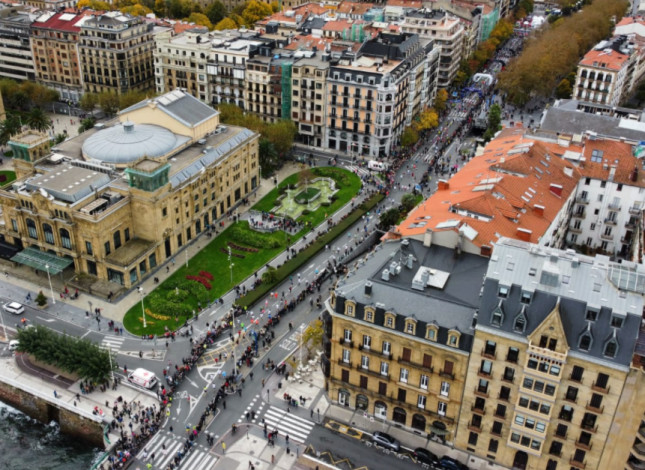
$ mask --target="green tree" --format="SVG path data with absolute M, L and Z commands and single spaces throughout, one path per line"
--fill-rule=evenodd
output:
M 556 98 L 561 99 L 566 99 L 571 98 L 572 92 L 572 88 L 571 84 L 567 78 L 563 78 L 560 82 L 556 88 L 555 94 Z
M 222 123 L 234 125 L 243 125 L 244 117 L 244 113 L 242 109 L 238 106 L 234 104 L 230 103 L 221 103 L 216 107 L 220 114 L 220 120 Z
M 415 207 L 417 203 L 417 199 L 415 195 L 413 194 L 407 193 L 409 194 L 404 194 L 401 198 L 401 206 L 402 210 L 406 213 L 410 211 Z
M 446 106 L 448 99 L 448 91 L 442 88 L 437 91 L 437 94 L 433 106 L 437 113 L 442 114 L 446 108 Z
M 226 30 L 237 29 L 237 25 L 235 21 L 230 18 L 227 17 L 222 20 L 215 25 L 214 29 L 219 31 Z
M 259 162 L 261 170 L 261 175 L 264 177 L 270 176 L 278 166 L 279 162 L 278 154 L 272 142 L 265 138 L 261 138 L 259 142 Z
M 119 108 L 119 98 L 117 94 L 108 92 L 103 92 L 99 94 L 99 105 L 102 110 L 105 114 L 109 116 L 113 116 L 117 112 Z
M 297 131 L 296 125 L 291 120 L 282 119 L 282 120 L 266 125 L 264 135 L 273 145 L 280 156 L 283 156 L 291 150 Z
M 119 96 L 118 100 L 119 102 L 119 110 L 125 109 L 141 101 L 146 99 L 146 92 L 131 90 Z
M 37 296 L 36 295 L 35 301 L 38 306 L 43 307 L 47 304 L 47 299 L 43 292 L 44 291 L 40 291 Z
M 392 208 L 382 213 L 379 219 L 379 229 L 387 231 L 393 226 L 397 224 L 400 217 L 400 211 L 396 208 Z
M 271 284 L 277 280 L 277 272 L 276 268 L 272 266 L 268 266 L 268 267 L 262 275 L 262 279 L 263 283 Z
M 205 12 L 206 15 L 210 21 L 213 26 L 218 23 L 222 20 L 227 16 L 227 12 L 226 8 L 222 2 L 218 0 L 216 0 L 208 6 Z
M 491 140 L 494 135 L 501 129 L 501 109 L 499 105 L 495 104 L 490 107 L 489 111 L 488 120 L 488 126 L 484 134 L 483 138 L 487 141 Z
M 96 122 L 94 117 L 93 116 L 82 120 L 78 130 L 79 135 L 80 134 L 94 127 L 95 123 Z
M 52 127 L 51 119 L 49 117 L 42 109 L 38 107 L 33 107 L 26 117 L 26 125 L 33 129 L 43 132 L 47 131 L 48 129 Z
M 5 120 L 0 123 L 0 145 L 6 145 L 12 137 L 20 132 L 22 128 L 22 126 L 18 118 L 14 115 L 10 113 Z
M 86 92 L 88 93 L 83 94 L 80 100 L 79 104 L 81 109 L 87 113 L 91 113 L 95 109 L 99 102 L 99 96 L 95 93 Z
M 413 127 L 407 126 L 403 131 L 401 138 L 401 145 L 405 148 L 409 147 L 417 143 L 419 139 L 419 135 L 417 131 L 412 128 Z

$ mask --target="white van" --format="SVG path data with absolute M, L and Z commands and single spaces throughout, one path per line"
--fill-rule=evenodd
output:
M 128 377 L 128 381 L 136 385 L 147 389 L 151 389 L 157 385 L 158 381 L 154 373 L 142 368 L 138 368 L 131 372 Z
M 389 168 L 388 167 L 387 163 L 377 161 L 373 160 L 369 160 L 371 161 L 368 161 L 368 168 L 373 171 L 385 171 Z

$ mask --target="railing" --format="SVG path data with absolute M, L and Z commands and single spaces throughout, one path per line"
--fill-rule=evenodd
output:
M 349 367 L 350 369 L 352 366 L 352 362 L 350 361 L 345 361 L 341 358 L 337 359 L 338 365 L 345 366 Z
M 615 219 L 607 218 L 605 218 L 604 221 L 605 224 L 612 225 L 616 225 L 617 223 Z
M 489 351 L 485 348 L 482 348 L 481 352 L 481 356 L 487 358 L 495 360 L 496 358 L 496 352 L 494 351 Z
M 578 211 L 573 214 L 572 213 L 572 217 L 577 218 L 585 218 L 586 216 L 586 211 Z
M 583 470 L 586 468 L 586 463 L 577 461 L 572 458 L 569 462 L 570 465 L 576 468 Z
M 583 442 L 578 439 L 578 440 L 575 441 L 575 446 L 584 450 L 590 451 L 592 448 L 592 443 L 590 442 Z
M 475 405 L 472 405 L 471 407 L 471 411 L 481 415 L 485 415 L 486 413 L 484 408 L 479 408 Z
M 629 213 L 632 215 L 641 215 L 643 210 L 641 207 L 640 207 L 633 206 L 629 208 Z
M 590 202 L 588 198 L 583 196 L 579 196 L 574 200 L 578 203 L 583 204 L 587 204 Z
M 597 384 L 595 381 L 593 385 L 592 383 L 592 390 L 600 392 L 607 394 L 609 392 L 610 388 L 609 386 L 602 387 L 598 385 Z
M 587 402 L 586 407 L 587 410 L 598 414 L 602 414 L 604 409 L 604 406 L 601 406 L 597 407 Z
M 613 235 L 611 234 L 607 234 L 603 233 L 600 235 L 602 239 L 609 240 L 613 240 Z
M 454 373 L 445 371 L 446 370 L 440 370 L 439 375 L 443 377 L 449 378 L 453 381 L 455 377 Z

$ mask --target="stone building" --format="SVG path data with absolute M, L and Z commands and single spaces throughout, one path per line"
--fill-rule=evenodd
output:
M 643 266 L 632 263 L 614 263 L 604 256 L 589 257 L 509 239 L 501 239 L 495 246 L 484 282 L 466 378 L 455 446 L 505 467 L 521 469 L 536 468 L 551 470 L 566 468 L 591 470 L 609 468 L 600 464 L 617 412 L 619 402 L 630 366 L 643 311 Z
M 384 243 L 367 257 L 347 279 L 339 281 L 326 305 L 323 368 L 326 377 L 329 398 L 338 405 L 363 410 L 378 420 L 393 422 L 407 429 L 453 441 L 464 391 L 464 381 L 474 333 L 472 320 L 479 303 L 479 292 L 488 262 L 487 258 L 432 244 L 432 237 L 423 240 L 406 240 Z
M 110 92 L 120 95 L 129 91 L 145 91 L 154 87 L 153 56 L 154 43 L 153 32 L 154 24 L 146 22 L 141 18 L 123 14 L 117 11 L 90 17 L 81 24 L 79 50 L 85 92 L 99 93 Z
M 63 143 L 49 152 L 49 137 L 29 131 L 10 141 L 18 179 L 0 191 L 0 203 L 3 209 L 0 231 L 6 241 L 22 250 L 13 260 L 42 271 L 47 265 L 53 275 L 73 265 L 73 270 L 113 284 L 116 292 L 120 286 L 128 289 L 151 274 L 160 263 L 172 257 L 188 243 L 249 195 L 259 185 L 258 135 L 244 128 L 219 125 L 219 113 L 181 90 L 177 90 L 155 98 L 143 101 L 124 110 L 103 129 L 93 129 Z
M 35 81 L 35 75 L 34 62 L 30 43 L 30 26 L 35 15 L 31 14 L 25 6 L 18 5 L 9 7 L 2 5 L 0 9 L 0 76 L 10 78 L 17 80 L 26 80 Z

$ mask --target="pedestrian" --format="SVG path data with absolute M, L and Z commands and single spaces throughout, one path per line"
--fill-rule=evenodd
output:
M 226 449 L 226 443 L 224 442 L 222 442 L 222 452 L 225 453 Z
M 140 349 L 139 354 L 140 359 L 142 359 L 143 355 L 143 353 Z
M 263 377 L 261 384 L 262 382 L 262 387 L 264 387 L 265 383 L 265 379 Z
M 241 387 L 238 387 L 238 394 L 241 398 L 242 394 L 242 390 Z
M 310 418 L 313 418 L 313 413 L 314 413 L 313 409 L 314 408 L 310 409 Z

